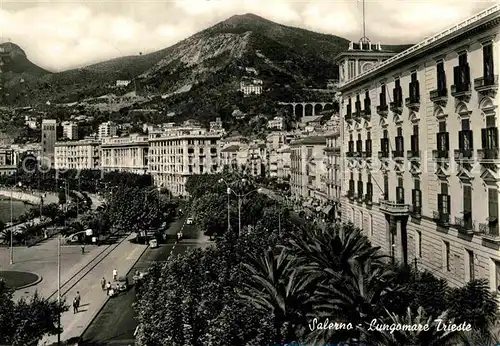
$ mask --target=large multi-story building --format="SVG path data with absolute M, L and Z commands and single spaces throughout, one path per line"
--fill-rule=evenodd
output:
M 57 121 L 54 119 L 42 119 L 41 131 L 42 161 L 42 165 L 49 166 L 54 166 L 54 153 L 55 143 L 57 139 Z
M 326 138 L 323 136 L 311 136 L 292 141 L 290 144 L 291 154 L 291 176 L 290 185 L 292 197 L 298 200 L 306 200 L 309 207 L 314 202 L 319 205 L 323 200 L 320 195 L 323 194 L 326 189 L 321 179 L 324 170 L 323 161 L 323 151 L 326 144 Z
M 16 171 L 16 166 L 14 158 L 14 150 L 8 147 L 0 147 L 0 175 L 10 175 L 15 173 Z
M 153 131 L 149 133 L 149 143 L 150 147 L 149 158 L 149 170 L 154 180 L 155 185 L 168 188 L 175 195 L 179 195 L 183 196 L 187 195 L 185 188 L 185 184 L 189 175 L 218 172 L 220 167 L 219 160 L 219 141 L 221 137 L 220 132 L 211 132 L 198 126 L 182 126 Z
M 327 198 L 330 202 L 329 207 L 325 214 L 332 215 L 338 218 L 340 215 L 340 201 L 342 185 L 342 163 L 341 159 L 342 142 L 340 134 L 340 130 L 337 123 L 337 127 L 325 134 L 326 140 L 326 146 L 324 149 L 324 153 L 325 173 L 324 177 L 326 185 L 326 192 Z
M 85 139 L 86 140 L 57 142 L 55 144 L 55 169 L 96 169 L 100 167 L 100 146 L 101 142 L 97 140 Z
M 246 170 L 246 174 L 256 177 L 266 177 L 266 169 L 268 166 L 268 152 L 267 147 L 265 142 L 261 141 L 255 141 L 248 146 L 248 152 Z
M 222 147 L 220 151 L 220 163 L 222 167 L 228 169 L 232 171 L 241 172 L 246 168 L 248 152 L 248 145 L 244 143 L 231 143 Z
M 240 82 L 240 91 L 245 95 L 258 95 L 262 94 L 263 90 L 263 81 L 259 79 L 248 79 L 248 78 Z
M 117 135 L 117 125 L 113 122 L 109 121 L 103 123 L 99 125 L 98 132 L 98 138 L 101 139 L 109 137 L 113 137 Z
M 285 145 L 276 150 L 277 158 L 277 177 L 282 181 L 289 181 L 291 174 L 290 170 L 291 164 L 291 150 L 289 145 Z
M 285 126 L 285 121 L 283 117 L 281 116 L 277 116 L 272 119 L 268 121 L 267 128 L 280 131 L 284 130 Z
M 500 48 L 499 40 L 500 6 L 496 5 L 442 32 L 428 38 L 405 51 L 372 65 L 375 55 L 366 48 L 348 51 L 342 55 L 340 63 L 345 66 L 339 87 L 342 100 L 344 171 L 344 191 L 348 193 L 342 199 L 342 220 L 352 222 L 363 229 L 372 242 L 403 263 L 415 263 L 419 269 L 427 269 L 446 279 L 453 285 L 459 285 L 473 278 L 488 278 L 492 290 L 500 288 L 500 260 L 499 207 L 498 202 L 500 175 L 498 98 L 498 84 Z
M 77 140 L 78 138 L 78 126 L 76 123 L 70 122 L 63 122 L 62 125 L 62 131 L 63 137 L 64 137 L 71 140 Z
M 148 137 L 147 135 L 131 134 L 130 136 L 124 137 L 108 137 L 102 138 L 101 150 L 100 154 L 101 160 L 101 167 L 103 171 L 115 171 L 128 172 L 138 174 L 146 174 L 148 171 L 148 152 L 149 148 Z

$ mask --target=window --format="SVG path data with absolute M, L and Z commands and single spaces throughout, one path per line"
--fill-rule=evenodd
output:
M 468 264 L 468 279 L 466 276 L 466 280 L 470 281 L 474 280 L 475 275 L 474 260 L 474 254 L 472 250 L 466 250 L 467 254 Z
M 362 198 L 363 196 L 363 189 L 362 172 L 358 173 L 358 177 L 357 188 L 358 198 Z
M 450 246 L 449 242 L 444 241 L 444 268 L 446 268 L 446 271 L 450 271 Z
M 381 85 L 380 101 L 380 105 L 383 109 L 384 108 L 387 106 L 386 95 L 386 85 L 384 84 Z
M 464 185 L 463 188 L 463 203 L 464 223 L 465 223 L 471 220 L 472 215 L 471 216 L 472 210 L 472 199 L 471 197 L 472 193 L 472 189 L 470 185 Z
M 370 114 L 371 101 L 368 89 L 365 93 L 364 106 L 365 115 L 366 114 Z
M 461 123 L 462 127 L 462 129 L 459 133 L 459 149 L 463 154 L 467 154 L 467 158 L 468 157 L 472 156 L 467 153 L 473 149 L 473 141 L 472 132 L 470 129 L 470 123 L 469 119 L 463 119 Z
M 450 211 L 450 199 L 448 193 L 448 186 L 446 183 L 442 183 L 441 186 L 441 194 L 438 194 L 438 211 L 439 211 L 441 215 L 449 215 Z
M 486 119 L 486 128 L 482 129 L 482 145 L 483 149 L 494 149 L 498 148 L 498 130 L 496 126 L 495 125 L 495 120 L 494 116 L 487 116 Z
M 500 290 L 500 262 L 496 261 L 495 262 L 495 282 L 496 286 L 495 288 L 497 291 L 498 293 Z
M 417 125 L 413 125 L 413 133 L 411 137 L 411 151 L 414 152 L 418 151 L 419 149 L 419 126 Z
M 490 44 L 484 45 L 483 48 L 483 72 L 484 82 L 487 86 L 494 83 L 494 72 L 493 47 L 491 43 Z
M 494 188 L 490 188 L 489 190 L 488 188 L 488 200 L 489 216 L 488 220 L 489 226 L 489 231 L 491 235 L 497 235 L 499 234 L 498 225 L 498 190 Z
M 422 235 L 420 231 L 416 231 L 415 234 L 416 240 L 415 238 L 416 245 L 416 249 L 415 253 L 416 257 L 421 258 L 422 256 Z
M 389 178 L 387 174 L 385 174 L 384 177 L 384 199 L 387 200 L 388 200 L 389 196 Z
M 368 227 L 369 229 L 368 234 L 371 236 L 373 236 L 373 222 L 372 215 L 370 214 L 368 214 Z
M 363 152 L 362 151 L 362 143 L 361 134 L 358 134 L 358 139 L 356 143 L 356 151 L 359 153 Z
M 447 153 L 449 149 L 449 134 L 445 131 L 447 131 L 446 127 L 446 123 L 445 121 L 441 121 L 440 123 L 439 121 L 439 131 L 437 134 L 437 139 L 439 156 L 442 157 L 447 157 Z
M 444 67 L 444 63 L 443 61 L 439 61 L 436 65 L 437 73 L 437 87 L 438 91 L 442 91 L 446 90 L 446 77 Z
M 400 204 L 404 204 L 404 181 L 402 177 L 401 177 L 399 178 L 398 179 L 398 185 L 396 188 L 396 202 Z
M 414 184 L 414 188 L 412 191 L 412 200 L 413 210 L 415 214 L 420 214 L 421 212 L 422 201 L 421 194 L 420 181 L 419 179 L 415 179 Z
M 367 132 L 367 139 L 365 141 L 365 148 L 367 155 L 365 156 L 371 156 L 372 150 L 372 149 L 371 133 Z
M 401 127 L 398 127 L 397 130 L 397 135 L 395 139 L 396 151 L 398 156 L 402 156 L 404 149 L 404 141 L 403 132 Z
M 417 73 L 416 71 L 412 71 L 411 74 L 411 82 L 416 82 L 417 80 Z

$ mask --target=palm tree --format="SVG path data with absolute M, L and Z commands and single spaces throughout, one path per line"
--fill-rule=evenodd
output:
M 253 307 L 265 312 L 271 311 L 274 317 L 275 343 L 279 344 L 295 340 L 298 327 L 304 325 L 305 320 L 304 315 L 308 306 L 308 288 L 313 280 L 313 276 L 298 275 L 294 258 L 283 248 L 275 255 L 275 250 L 269 248 L 261 255 L 250 255 L 248 263 L 243 263 L 243 288 L 240 295 L 244 302 Z

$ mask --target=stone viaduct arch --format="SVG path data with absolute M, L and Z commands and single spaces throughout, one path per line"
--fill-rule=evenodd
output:
M 295 115 L 295 117 L 314 116 L 318 114 L 323 111 L 334 109 L 335 102 L 280 102 L 277 104 L 281 105 L 286 106 L 291 113 Z

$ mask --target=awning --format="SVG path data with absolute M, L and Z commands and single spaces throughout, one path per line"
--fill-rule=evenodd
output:
M 324 208 L 323 213 L 327 215 L 331 212 L 331 211 L 333 207 L 332 205 L 328 205 Z

